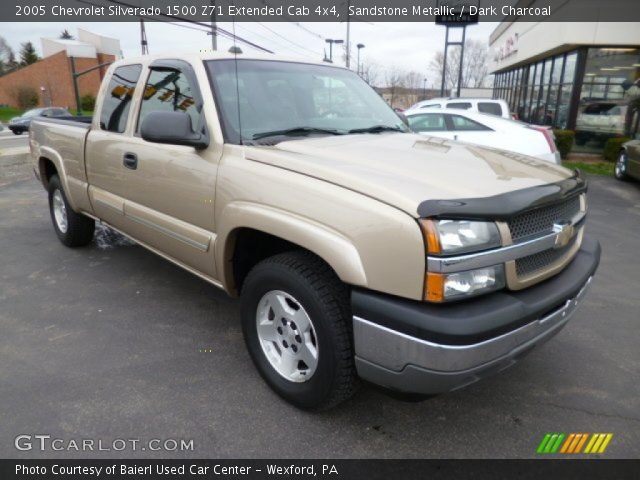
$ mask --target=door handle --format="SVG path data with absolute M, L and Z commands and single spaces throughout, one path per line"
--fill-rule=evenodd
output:
M 125 167 L 133 170 L 137 169 L 138 160 L 136 154 L 128 152 L 124 154 L 123 159 L 123 163 Z

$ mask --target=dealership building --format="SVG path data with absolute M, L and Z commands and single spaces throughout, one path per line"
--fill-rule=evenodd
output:
M 602 149 L 602 140 L 614 136 L 635 136 L 638 131 L 638 114 L 640 95 L 640 30 L 637 23 L 589 22 L 524 22 L 510 21 L 501 23 L 490 36 L 491 71 L 494 75 L 494 97 L 505 99 L 518 118 L 526 122 L 551 126 L 555 128 L 576 130 L 576 144 L 589 149 Z

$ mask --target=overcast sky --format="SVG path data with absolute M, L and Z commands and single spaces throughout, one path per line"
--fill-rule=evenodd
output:
M 413 70 L 427 76 L 429 88 L 436 79 L 428 66 L 435 53 L 444 49 L 445 28 L 431 23 L 351 23 L 352 66 L 355 70 L 356 44 L 361 42 L 366 47 L 360 51 L 362 62 L 373 61 L 384 67 L 396 67 L 407 71 Z M 237 22 L 235 26 L 236 34 L 280 54 L 318 60 L 322 58 L 326 44 L 324 38 L 345 39 L 347 26 L 343 23 L 261 23 Z M 120 39 L 124 57 L 140 55 L 139 23 L 14 23 L 0 22 L 0 36 L 4 37 L 17 53 L 22 42 L 32 41 L 41 54 L 40 37 L 56 38 L 65 27 L 75 36 L 78 27 L 100 34 Z M 211 47 L 211 38 L 205 32 L 167 23 L 162 23 L 147 21 L 146 28 L 150 53 L 161 53 L 171 51 L 197 51 Z M 467 38 L 487 41 L 497 23 L 481 23 L 467 28 Z M 227 50 L 231 44 L 230 40 L 219 38 L 219 49 Z M 234 26 L 230 23 L 220 23 L 220 27 L 232 31 Z M 244 51 L 252 51 L 251 47 L 242 46 Z M 334 52 L 334 62 L 341 57 Z

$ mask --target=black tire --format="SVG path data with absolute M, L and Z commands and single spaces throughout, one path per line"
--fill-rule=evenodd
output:
M 22 133 L 22 131 L 21 130 L 13 129 L 11 130 L 14 135 L 21 135 Z
M 628 164 L 627 151 L 621 150 L 620 152 L 614 168 L 614 175 L 617 180 L 624 181 L 628 180 L 628 173 L 627 175 Z
M 261 262 L 251 270 L 244 282 L 241 297 L 241 311 L 242 325 L 245 341 L 252 359 L 262 377 L 277 394 L 300 409 L 318 411 L 328 409 L 350 398 L 356 392 L 358 381 L 354 362 L 352 320 L 350 309 L 349 289 L 326 263 L 310 252 L 294 251 L 273 256 Z M 271 364 L 261 346 L 257 333 L 256 320 L 258 305 L 265 294 L 274 290 L 280 290 L 296 298 L 309 316 L 315 329 L 318 352 L 317 368 L 309 380 L 299 383 L 294 382 L 281 376 Z
M 51 218 L 55 232 L 58 237 L 63 244 L 69 247 L 79 247 L 87 245 L 92 241 L 95 229 L 95 224 L 94 220 L 81 214 L 74 212 L 69 204 L 59 178 L 57 175 L 53 175 L 48 182 L 48 190 L 49 206 Z M 53 199 L 56 191 L 60 192 L 66 210 L 67 226 L 65 233 L 59 227 L 54 214 Z

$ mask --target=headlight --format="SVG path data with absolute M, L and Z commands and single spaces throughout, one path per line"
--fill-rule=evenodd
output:
M 447 274 L 427 272 L 425 295 L 425 300 L 433 302 L 441 302 L 469 297 L 495 290 L 501 289 L 505 287 L 504 265 L 497 265 L 473 270 Z
M 420 220 L 427 248 L 427 255 L 440 256 L 460 255 L 500 247 L 502 243 L 500 234 L 495 223 L 491 222 L 464 220 L 427 220 Z M 504 288 L 505 284 L 504 264 L 472 270 L 447 274 L 427 271 L 425 284 L 424 299 L 433 302 L 444 302 L 473 296 Z
M 501 240 L 499 232 L 495 223 L 490 222 L 463 220 L 422 220 L 421 224 L 426 238 L 429 253 L 439 255 L 449 255 L 480 251 L 501 246 Z

